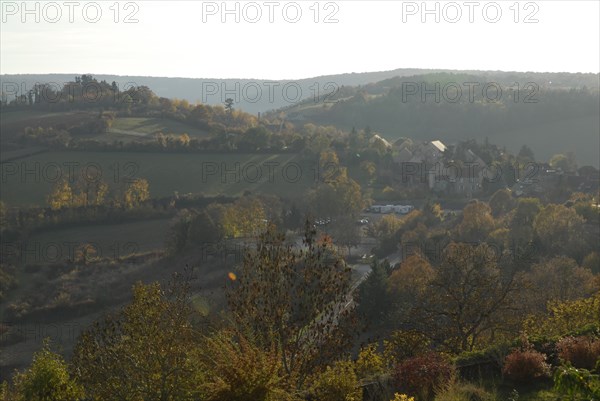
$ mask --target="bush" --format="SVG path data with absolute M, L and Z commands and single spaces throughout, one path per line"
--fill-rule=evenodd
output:
M 403 394 L 395 393 L 394 398 L 394 399 L 390 401 L 415 401 L 414 398 L 415 397 L 408 397 L 407 395 Z
M 381 354 L 377 352 L 377 344 L 369 344 L 361 349 L 356 364 L 356 372 L 359 379 L 368 379 L 385 373 L 385 362 Z
M 550 367 L 546 362 L 546 356 L 543 354 L 532 349 L 526 349 L 524 350 L 515 350 L 507 356 L 504 362 L 503 373 L 506 377 L 516 382 L 520 382 L 524 383 L 539 378 L 549 376 L 550 371 Z
M 554 374 L 554 389 L 564 394 L 567 394 L 572 400 L 576 396 L 586 399 L 594 400 L 595 399 L 600 399 L 600 379 L 598 375 L 591 374 L 587 369 L 577 369 L 571 366 L 562 366 L 557 368 Z
M 426 354 L 407 359 L 397 365 L 394 372 L 394 381 L 401 391 L 417 396 L 423 400 L 428 400 L 432 399 L 437 389 L 443 388 L 450 380 L 454 373 L 454 368 L 447 360 L 437 353 L 431 352 Z
M 13 400 L 17 397 L 9 386 L 8 382 L 4 381 L 0 384 L 0 400 L 3 401 L 11 401 Z
M 310 391 L 314 400 L 323 401 L 362 401 L 362 391 L 352 362 L 348 361 L 338 361 L 332 367 L 328 366 L 323 374 L 317 374 L 313 377 Z
M 407 359 L 427 352 L 430 348 L 430 342 L 425 335 L 416 331 L 409 330 L 409 331 L 398 330 L 393 332 L 387 340 L 384 340 L 384 355 L 389 364 L 395 364 Z
M 69 401 L 82 398 L 84 395 L 83 387 L 70 376 L 67 364 L 61 356 L 51 351 L 49 345 L 49 340 L 45 339 L 44 344 L 42 349 L 34 355 L 31 367 L 21 373 L 17 373 L 14 378 L 14 385 L 16 392 L 16 401 Z
M 569 362 L 577 368 L 594 369 L 596 362 L 600 356 L 600 340 L 585 336 L 580 337 L 566 337 L 560 340 L 557 344 L 560 358 L 565 362 Z
M 208 380 L 202 385 L 207 400 L 214 401 L 291 401 L 295 399 L 282 372 L 279 353 L 275 347 L 268 351 L 261 349 L 240 333 L 220 331 L 205 339 L 206 343 L 202 348 L 199 357 L 204 369 Z
M 492 364 L 496 366 L 501 366 L 504 360 L 510 351 L 510 345 L 507 343 L 498 343 L 481 350 L 475 351 L 467 351 L 463 352 L 456 357 L 454 361 L 457 367 L 475 365 Z
M 590 297 L 568 301 L 560 301 L 554 300 L 548 302 L 547 307 L 548 312 L 546 316 L 537 317 L 533 316 L 528 317 L 524 323 L 525 332 L 530 336 L 540 336 L 549 337 L 569 335 L 577 331 L 585 330 L 590 327 L 597 327 L 600 320 L 600 291 L 598 291 Z
M 484 389 L 473 384 L 467 383 L 461 383 L 457 381 L 452 381 L 442 390 L 441 390 L 435 398 L 435 401 L 496 401 L 496 396 L 488 392 Z
M 463 379 L 474 381 L 483 378 L 488 379 L 501 377 L 502 367 L 505 359 L 514 346 L 508 343 L 501 342 L 490 346 L 484 349 L 475 351 L 463 352 L 455 357 L 453 361 L 457 369 L 459 376 Z

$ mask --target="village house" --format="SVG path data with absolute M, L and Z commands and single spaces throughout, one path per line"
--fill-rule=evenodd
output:
M 458 195 L 470 198 L 482 189 L 487 164 L 469 148 L 465 153 L 464 160 L 449 160 L 446 156 L 447 147 L 441 140 L 414 142 L 410 139 L 402 138 L 392 144 L 394 165 L 396 165 L 395 173 L 395 181 L 402 187 L 409 187 L 417 185 L 425 185 L 430 190 L 439 194 Z

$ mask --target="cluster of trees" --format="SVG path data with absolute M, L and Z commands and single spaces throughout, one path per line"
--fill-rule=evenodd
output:
M 166 246 L 170 253 L 174 254 L 182 251 L 210 245 L 217 246 L 225 239 L 246 238 L 254 238 L 265 229 L 269 223 L 281 225 L 283 206 L 278 198 L 270 196 L 253 196 L 249 194 L 230 203 L 212 203 L 201 209 L 183 209 L 173 219 L 168 237 Z
M 99 82 L 91 75 L 76 76 L 73 81 L 65 83 L 61 86 L 56 83 L 37 83 L 25 94 L 21 95 L 9 103 L 2 103 L 2 107 L 27 107 L 55 111 L 89 108 L 126 108 L 132 101 L 131 95 L 136 94 L 138 99 L 142 98 L 142 91 L 133 87 L 121 92 L 116 82 L 109 83 L 103 80 Z
M 187 100 L 170 99 L 159 97 L 147 86 L 138 86 L 132 85 L 126 88 L 119 88 L 116 82 L 99 81 L 91 75 L 76 76 L 74 81 L 68 82 L 59 87 L 56 83 L 37 84 L 25 95 L 9 104 L 2 107 L 26 107 L 43 110 L 54 111 L 62 111 L 86 109 L 92 109 L 111 110 L 120 115 L 160 116 L 177 120 L 199 128 L 209 130 L 227 127 L 247 128 L 256 123 L 256 117 L 230 108 L 226 110 L 222 105 L 214 107 L 202 104 L 191 105 Z
M 359 299 L 359 310 L 366 320 L 378 332 L 389 330 L 417 330 L 438 347 L 453 352 L 470 351 L 488 343 L 491 339 L 500 338 L 508 332 L 512 335 L 519 330 L 518 323 L 511 319 L 518 303 L 514 295 L 520 288 L 513 272 L 506 272 L 495 259 L 496 255 L 485 245 L 474 246 L 453 242 L 444 252 L 441 263 L 434 266 L 421 255 L 410 255 L 399 268 L 392 271 L 378 264 L 373 265 L 373 271 L 362 287 Z M 362 299 L 369 300 L 363 303 Z
M 385 255 L 403 246 L 423 249 L 424 254 L 432 254 L 435 258 L 436 252 L 452 241 L 476 243 L 486 242 L 499 251 L 517 251 L 529 248 L 533 262 L 542 257 L 566 256 L 574 259 L 581 264 L 587 256 L 597 250 L 598 240 L 595 228 L 599 221 L 600 215 L 593 196 L 588 194 L 574 193 L 566 204 L 544 204 L 537 198 L 515 198 L 507 188 L 495 192 L 488 202 L 474 200 L 466 205 L 461 216 L 449 215 L 444 218 L 439 205 L 429 203 L 421 210 L 414 211 L 404 218 L 393 216 L 386 216 L 370 229 L 375 233 L 379 233 L 380 255 Z
M 98 206 L 107 204 L 114 207 L 123 207 L 128 209 L 135 208 L 150 199 L 149 182 L 145 179 L 134 179 L 127 183 L 121 192 L 115 191 L 112 197 L 109 197 L 109 186 L 102 179 L 94 180 L 89 180 L 80 178 L 71 182 L 64 180 L 57 182 L 47 198 L 48 204 L 52 210 L 56 210 L 67 208 Z
M 328 149 L 334 141 L 344 137 L 341 131 L 328 127 L 319 127 L 309 124 L 297 130 L 285 123 L 279 128 L 273 128 L 271 124 L 257 123 L 246 129 L 237 129 L 229 126 L 225 129 L 219 130 L 211 130 L 211 135 L 205 138 L 191 138 L 187 135 L 158 134 L 152 140 L 136 141 L 125 143 L 118 141 L 112 143 L 99 141 L 92 139 L 76 139 L 70 144 L 69 148 L 108 150 L 155 151 L 187 152 L 204 151 L 238 152 L 243 153 L 254 152 L 301 153 L 311 157 L 317 157 L 321 151 Z
M 64 124 L 60 124 L 55 127 L 36 127 L 38 128 L 27 127 L 17 138 L 17 145 L 22 146 L 41 145 L 53 148 L 64 149 L 70 148 L 80 142 L 82 137 L 89 135 L 98 135 L 106 133 L 110 128 L 115 118 L 115 114 L 108 112 L 101 112 L 98 116 L 87 119 L 79 124 L 68 127 Z
M 371 227 L 371 233 L 379 237 L 379 251 L 384 255 L 399 249 L 404 260 L 394 269 L 378 264 L 362 287 L 359 308 L 368 323 L 377 325 L 375 331 L 381 334 L 391 329 L 420 330 L 433 342 L 454 352 L 480 348 L 495 340 L 517 336 L 528 316 L 548 313 L 548 301 L 565 302 L 588 297 L 599 289 L 600 262 L 598 248 L 597 226 L 600 215 L 590 196 L 575 193 L 570 207 L 556 204 L 544 205 L 536 198 L 514 199 L 509 190 L 500 190 L 488 202 L 473 201 L 465 207 L 461 217 L 443 216 L 438 205 L 429 205 L 404 217 L 386 216 Z
M 358 182 L 349 177 L 347 168 L 342 166 L 335 151 L 322 151 L 319 157 L 317 182 L 315 188 L 309 191 L 306 214 L 312 214 L 317 220 L 326 219 L 328 226 L 324 229 L 335 238 L 337 244 L 347 247 L 349 256 L 352 248 L 360 243 L 361 234 L 356 222 L 367 203 L 366 198 Z

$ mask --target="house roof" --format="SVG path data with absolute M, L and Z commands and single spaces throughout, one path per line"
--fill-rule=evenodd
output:
M 441 141 L 437 140 L 429 142 L 441 152 L 443 152 L 445 151 L 447 147 Z
M 387 148 L 392 147 L 392 145 L 384 138 L 377 134 L 375 134 L 369 141 L 370 145 L 371 144 L 378 140 L 382 141 L 382 142 Z
M 480 166 L 484 167 L 488 165 L 476 154 L 470 149 L 467 149 L 467 156 L 468 156 L 466 161 L 473 163 L 475 163 Z
M 394 141 L 393 146 L 399 148 L 404 148 L 413 144 L 413 142 L 410 138 L 406 138 L 402 137 Z
M 409 161 L 413 157 L 413 153 L 408 149 L 407 148 L 403 148 L 395 155 L 394 160 L 397 162 L 404 162 Z

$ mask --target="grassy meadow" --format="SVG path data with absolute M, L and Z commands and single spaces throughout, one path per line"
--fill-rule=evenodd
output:
M 197 194 L 201 193 L 208 196 L 221 194 L 231 196 L 241 195 L 245 192 L 274 194 L 286 197 L 298 196 L 314 183 L 314 166 L 300 164 L 298 156 L 294 154 L 229 154 L 177 153 L 115 152 L 49 151 L 9 162 L 2 163 L 2 188 L 1 199 L 9 206 L 42 206 L 47 205 L 46 197 L 51 191 L 58 177 L 69 178 L 69 166 L 75 166 L 72 175 L 78 179 L 84 176 L 95 177 L 100 173 L 102 178 L 113 189 L 119 191 L 132 179 L 143 178 L 149 181 L 151 197 L 157 198 L 170 196 L 177 192 L 181 195 L 190 193 Z
M 109 133 L 112 131 L 117 132 L 130 132 L 137 136 L 148 135 L 152 135 L 160 132 L 164 134 L 182 134 L 186 133 L 191 137 L 205 137 L 208 133 L 201 130 L 180 122 L 172 120 L 160 118 L 149 118 L 143 117 L 139 118 L 133 117 L 122 117 L 114 120 Z
M 88 225 L 42 232 L 32 235 L 28 242 L 27 249 L 37 250 L 26 254 L 24 262 L 32 264 L 54 261 L 62 261 L 70 257 L 74 249 L 89 243 L 96 251 L 96 256 L 100 258 L 121 258 L 136 254 L 149 252 L 163 249 L 169 226 L 170 219 L 156 219 L 150 220 L 120 224 L 98 225 Z

